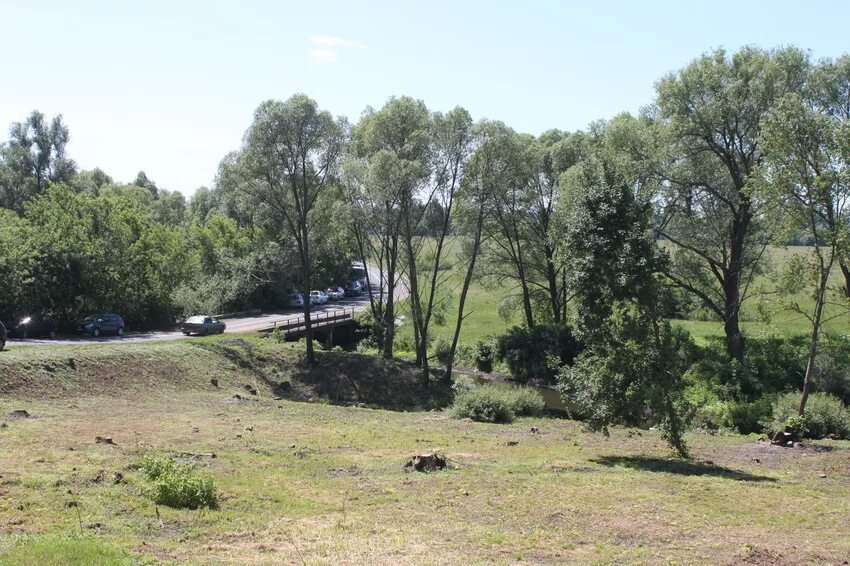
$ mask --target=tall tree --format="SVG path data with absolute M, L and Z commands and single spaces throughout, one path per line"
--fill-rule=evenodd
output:
M 391 359 L 394 345 L 396 288 L 402 268 L 399 262 L 401 252 L 406 263 L 407 280 L 414 319 L 422 312 L 419 298 L 416 259 L 418 251 L 416 235 L 423 207 L 417 206 L 417 194 L 429 177 L 430 140 L 431 122 L 429 113 L 423 102 L 407 97 L 391 98 L 380 111 L 367 111 L 352 131 L 352 144 L 355 156 L 361 160 L 362 184 L 365 194 L 365 201 L 371 203 L 379 254 L 386 269 L 386 299 L 381 327 L 383 334 L 383 356 Z
M 534 281 L 534 273 L 531 264 L 533 235 L 530 225 L 530 210 L 533 199 L 529 187 L 533 171 L 525 165 L 535 142 L 532 136 L 515 132 L 509 129 L 501 137 L 505 158 L 512 162 L 512 174 L 493 187 L 497 190 L 491 194 L 491 204 L 485 226 L 485 231 L 489 244 L 485 251 L 487 277 L 501 284 L 510 281 L 515 282 L 526 325 L 533 328 L 535 321 L 532 297 Z
M 846 315 L 848 305 L 845 293 L 829 287 L 833 266 L 845 260 L 850 244 L 850 133 L 843 120 L 832 111 L 836 106 L 822 104 L 822 85 L 816 85 L 815 97 L 807 99 L 802 94 L 787 95 L 765 119 L 762 135 L 766 165 L 763 170 L 765 178 L 762 186 L 782 210 L 789 230 L 804 230 L 813 239 L 811 257 L 799 257 L 790 263 L 792 271 L 787 279 L 795 291 L 809 281 L 814 305 L 810 310 L 795 302 L 788 306 L 811 322 L 810 341 L 798 414 L 802 416 L 815 379 L 815 366 L 823 325 L 827 319 L 826 307 L 832 302 L 839 315 Z
M 847 151 L 848 147 L 839 136 L 850 129 L 850 55 L 845 55 L 835 60 L 826 60 L 819 63 L 812 71 L 805 96 L 807 106 L 823 116 L 825 132 L 833 132 L 833 149 L 831 165 L 834 169 L 836 163 L 842 163 L 846 166 L 848 158 Z M 837 261 L 844 279 L 843 293 L 850 299 L 850 249 L 841 249 L 838 254 Z M 831 231 L 837 228 L 842 220 L 833 216 L 825 219 Z
M 0 168 L 6 171 L 0 171 L 0 205 L 21 212 L 25 201 L 42 193 L 50 182 L 64 182 L 69 180 L 75 171 L 75 163 L 66 156 L 66 146 L 70 138 L 69 129 L 63 122 L 61 115 L 57 115 L 48 122 L 44 114 L 35 109 L 25 121 L 12 124 L 9 131 L 10 139 L 5 145 L 0 146 Z
M 499 184 L 507 182 L 516 172 L 516 163 L 509 151 L 511 144 L 505 140 L 513 135 L 513 131 L 500 122 L 485 121 L 475 125 L 473 132 L 476 147 L 468 162 L 458 196 L 458 214 L 457 229 L 461 244 L 460 263 L 466 266 L 458 300 L 457 317 L 445 374 L 446 379 L 450 379 L 463 323 L 467 315 L 465 310 L 467 296 L 475 275 L 481 249 L 486 243 L 485 227 L 492 200 L 492 195 L 497 192 Z
M 448 238 L 453 230 L 456 202 L 464 178 L 466 166 L 472 150 L 473 138 L 472 119 L 467 111 L 458 107 L 444 115 L 440 113 L 433 114 L 432 151 L 433 185 L 428 192 L 427 201 L 423 203 L 424 213 L 431 211 L 430 222 L 419 221 L 423 226 L 423 233 L 432 240 L 424 257 L 413 259 L 421 262 L 424 281 L 420 288 L 414 319 L 417 330 L 419 358 L 426 384 L 430 375 L 428 353 L 431 325 L 436 308 L 440 308 L 447 281 L 446 275 L 442 273 L 444 257 L 448 250 Z
M 805 80 L 808 63 L 806 55 L 798 49 L 790 48 L 769 51 L 747 46 L 731 56 L 721 49 L 703 56 L 678 72 L 664 77 L 657 85 L 657 105 L 649 115 L 662 127 L 658 129 L 664 139 L 659 144 L 666 151 L 657 169 L 666 189 L 658 196 L 663 211 L 657 232 L 676 247 L 667 275 L 678 285 L 697 296 L 723 323 L 729 355 L 740 362 L 744 359 L 745 346 L 739 323 L 740 310 L 769 239 L 757 229 L 762 212 L 758 201 L 748 193 L 755 170 L 763 162 L 759 138 L 762 117 L 787 93 L 799 91 Z
M 314 205 L 331 181 L 341 158 L 345 140 L 346 126 L 343 120 L 335 120 L 329 112 L 319 110 L 317 103 L 304 95 L 298 94 L 283 102 L 271 100 L 261 104 L 255 112 L 254 121 L 245 136 L 242 158 L 247 190 L 282 217 L 291 237 L 296 241 L 301 269 L 301 285 L 304 301 L 305 334 L 307 341 L 307 362 L 313 364 L 315 360 L 311 319 L 310 291 L 313 285 L 314 259 L 311 254 L 312 220 Z
M 605 431 L 613 423 L 642 424 L 649 418 L 661 422 L 666 438 L 681 455 L 687 455 L 680 409 L 682 382 L 681 377 L 687 367 L 679 355 L 682 337 L 659 315 L 657 274 L 663 261 L 649 232 L 650 200 L 633 177 L 603 155 L 596 155 L 565 173 L 565 209 L 569 211 L 565 234 L 566 262 L 570 288 L 577 302 L 576 329 L 586 348 L 571 367 L 563 367 L 559 379 L 563 394 L 587 413 L 590 427 Z

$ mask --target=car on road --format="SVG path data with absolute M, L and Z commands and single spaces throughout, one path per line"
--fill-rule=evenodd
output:
M 194 316 L 189 318 L 182 324 L 181 329 L 182 333 L 187 336 L 191 334 L 201 335 L 222 334 L 226 328 L 226 324 L 218 319 L 208 316 Z
M 356 280 L 352 280 L 347 282 L 344 288 L 344 292 L 345 296 L 358 296 L 362 294 L 363 290 L 363 286 Z
M 368 279 L 367 278 L 367 271 L 365 266 L 362 262 L 356 261 L 352 261 L 349 271 L 349 277 L 354 280 L 360 283 L 361 287 L 366 287 Z
M 24 339 L 34 337 L 42 337 L 55 338 L 58 326 L 54 319 L 41 315 L 32 315 L 22 318 L 18 324 L 12 328 L 7 329 L 8 335 L 15 338 Z
M 7 332 L 5 327 L 3 323 L 1 321 L 0 323 L 0 351 L 2 351 L 5 347 L 6 342 L 7 338 Z
M 293 308 L 299 308 L 304 306 L 304 296 L 300 293 L 293 293 L 290 297 L 288 301 L 287 306 Z
M 99 314 L 86 317 L 74 330 L 78 333 L 87 334 L 95 337 L 99 337 L 106 334 L 114 334 L 118 336 L 123 336 L 126 328 L 124 320 L 120 315 L 112 314 Z
M 329 299 L 328 295 L 324 292 L 320 290 L 314 290 L 310 292 L 310 299 L 311 305 L 322 305 L 327 303 Z
M 344 289 L 340 287 L 336 286 L 337 287 L 331 287 L 326 290 L 326 293 L 330 301 L 331 300 L 338 300 L 342 299 L 345 295 Z

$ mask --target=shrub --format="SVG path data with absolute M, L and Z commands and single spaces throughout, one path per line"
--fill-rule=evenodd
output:
M 155 457 L 145 457 L 142 462 L 141 468 L 149 482 L 149 486 L 144 490 L 146 495 L 158 504 L 176 508 L 182 508 L 195 509 L 204 507 L 217 508 L 217 497 L 215 487 L 212 478 L 192 476 L 192 466 L 178 465 L 171 458 Z
M 800 422 L 796 417 L 800 396 L 800 392 L 792 392 L 780 396 L 774 405 L 771 418 L 764 421 L 763 425 L 771 432 L 785 429 L 786 426 L 796 430 L 800 436 L 808 438 L 819 439 L 834 434 L 841 438 L 850 438 L 850 412 L 837 397 L 826 393 L 818 392 L 813 393 L 809 396 L 804 414 Z
M 473 421 L 499 423 L 511 423 L 515 417 L 506 395 L 504 395 L 501 389 L 491 385 L 484 385 L 463 392 L 457 395 L 451 410 L 454 418 L 469 418 Z
M 563 325 L 541 325 L 532 328 L 514 327 L 498 338 L 496 344 L 497 358 L 506 363 L 514 379 L 524 384 L 533 379 L 541 379 L 550 383 L 554 382 L 558 365 L 570 365 L 583 347 L 574 336 L 571 329 Z M 557 361 L 554 365 L 553 358 Z
M 523 387 L 511 387 L 507 389 L 506 396 L 511 409 L 516 416 L 526 416 L 533 417 L 542 415 L 545 407 L 545 403 L 541 394 L 531 388 Z
M 451 353 L 451 341 L 444 336 L 438 335 L 433 343 L 432 348 L 435 357 L 439 363 L 445 366 L 448 365 L 450 353 Z
M 480 341 L 476 344 L 475 351 L 475 364 L 478 371 L 489 373 L 493 371 L 493 364 L 497 348 L 497 344 L 495 339 L 490 338 L 484 341 Z
M 730 402 L 729 405 L 730 412 L 729 416 L 730 420 L 729 425 L 735 428 L 742 434 L 746 434 L 763 431 L 762 423 L 771 416 L 775 395 L 766 395 L 754 401 L 750 402 Z
M 506 423 L 512 422 L 516 416 L 540 416 L 544 409 L 544 400 L 539 393 L 530 388 L 492 385 L 493 384 L 476 385 L 474 381 L 468 378 L 462 378 L 455 381 L 454 388 L 457 393 L 452 411 L 455 418 L 469 418 L 475 421 L 483 422 Z

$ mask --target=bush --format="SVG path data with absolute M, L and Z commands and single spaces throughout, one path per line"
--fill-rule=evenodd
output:
M 432 348 L 434 355 L 438 362 L 444 366 L 448 365 L 450 353 L 451 353 L 451 340 L 439 334 L 434 341 Z
M 541 394 L 531 388 L 523 387 L 513 387 L 507 388 L 507 397 L 510 408 L 516 416 L 523 416 L 534 417 L 542 415 L 545 407 L 545 403 Z
M 467 378 L 456 380 L 454 387 L 457 393 L 452 409 L 452 413 L 455 418 L 467 418 L 480 422 L 508 423 L 513 421 L 516 416 L 540 416 L 544 409 L 544 400 L 539 393 L 530 388 L 525 388 L 493 385 L 489 384 L 476 386 L 472 380 Z
M 496 355 L 497 347 L 497 343 L 495 339 L 491 338 L 484 341 L 480 341 L 476 344 L 475 351 L 475 364 L 478 371 L 489 373 L 493 371 L 493 363 Z
M 496 386 L 484 385 L 463 392 L 457 395 L 451 409 L 454 418 L 469 418 L 473 421 L 499 423 L 509 423 L 513 421 L 515 416 L 506 397 Z
M 813 393 L 809 396 L 804 414 L 800 422 L 797 412 L 800 398 L 800 392 L 792 392 L 780 396 L 774 405 L 771 417 L 762 423 L 769 432 L 784 430 L 787 426 L 796 431 L 799 436 L 816 439 L 824 438 L 829 435 L 836 435 L 840 438 L 850 438 L 850 412 L 837 397 L 826 393 L 818 392 Z
M 496 339 L 497 358 L 506 363 L 514 379 L 525 384 L 532 379 L 541 379 L 549 383 L 554 382 L 558 365 L 570 365 L 583 347 L 575 337 L 568 326 L 552 324 L 554 325 L 537 325 L 532 328 L 522 327 L 513 327 L 505 334 Z
M 157 457 L 145 457 L 142 462 L 141 468 L 149 482 L 149 486 L 145 489 L 145 494 L 157 504 L 178 508 L 198 509 L 204 507 L 213 509 L 217 507 L 217 497 L 213 479 L 208 477 L 195 477 L 191 475 L 192 471 L 191 466 L 179 465 L 169 458 Z

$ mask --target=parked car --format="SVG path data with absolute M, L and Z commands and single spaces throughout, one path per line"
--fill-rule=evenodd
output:
M 226 324 L 219 320 L 209 316 L 193 316 L 184 321 L 181 327 L 183 334 L 187 336 L 191 334 L 203 335 L 216 334 L 222 334 L 226 328 Z
M 326 294 L 330 300 L 338 300 L 342 299 L 345 295 L 344 288 L 338 287 L 331 287 L 326 290 Z
M 7 338 L 7 332 L 5 327 L 3 323 L 1 321 L 0 323 L 0 351 L 2 351 L 5 347 L 6 342 Z
M 327 303 L 329 299 L 328 295 L 324 292 L 320 290 L 314 290 L 310 292 L 310 300 L 312 305 L 322 305 Z
M 97 337 L 106 334 L 114 334 L 118 336 L 123 336 L 126 326 L 122 317 L 114 314 L 101 314 L 97 315 L 91 315 L 75 328 L 76 333 L 88 334 Z
M 288 306 L 292 308 L 299 308 L 304 306 L 304 296 L 300 293 L 293 293 L 290 297 L 288 302 Z
M 23 339 L 44 336 L 50 338 L 55 338 L 57 330 L 57 323 L 51 318 L 40 315 L 33 315 L 22 318 L 18 324 L 13 328 L 7 329 L 8 334 L 12 337 Z
M 345 296 L 357 296 L 361 295 L 363 291 L 363 287 L 357 280 L 352 280 L 345 284 L 344 292 Z

